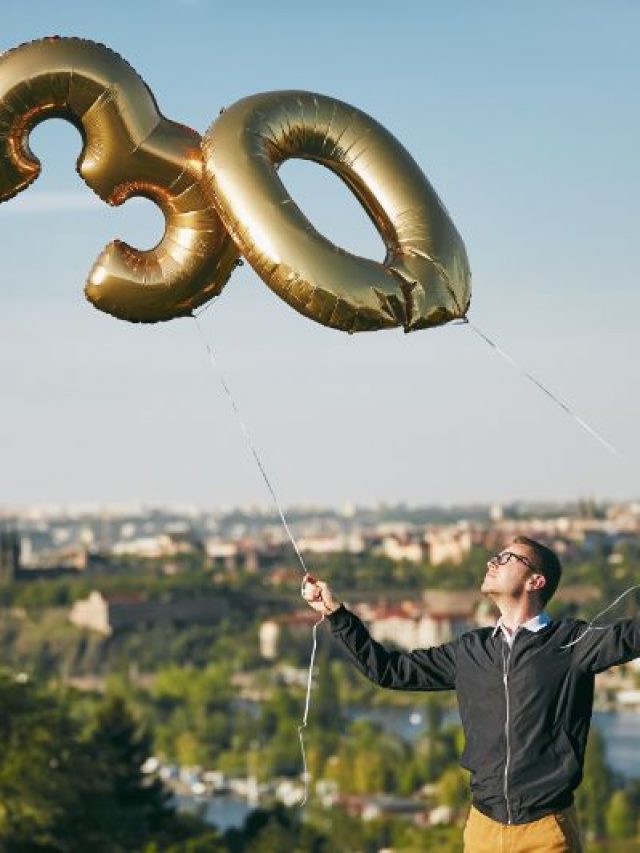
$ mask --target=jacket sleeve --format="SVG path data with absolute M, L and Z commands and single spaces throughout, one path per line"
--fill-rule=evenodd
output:
M 337 611 L 327 617 L 333 636 L 341 642 L 355 666 L 370 680 L 382 687 L 401 690 L 430 691 L 454 689 L 456 673 L 456 642 L 449 643 L 427 649 L 408 652 L 389 651 L 373 639 L 364 624 L 342 605 Z
M 640 656 L 640 618 L 636 618 L 617 621 L 603 629 L 590 629 L 588 632 L 586 624 L 582 630 L 586 632 L 582 638 L 576 643 L 574 652 L 576 664 L 582 670 L 593 673 L 599 673 L 613 666 L 625 663 Z

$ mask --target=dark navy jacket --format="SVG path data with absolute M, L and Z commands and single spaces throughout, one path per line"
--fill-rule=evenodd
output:
M 501 633 L 489 627 L 471 631 L 452 642 L 435 647 L 407 652 L 389 651 L 372 639 L 363 623 L 343 606 L 328 617 L 332 634 L 344 645 L 352 661 L 367 678 L 385 688 L 418 691 L 456 690 L 466 741 L 461 764 L 470 771 L 473 803 L 484 814 L 503 823 L 525 823 L 571 805 L 574 791 L 581 781 L 586 743 L 592 712 L 595 673 L 640 656 L 640 619 L 621 620 L 602 630 L 591 629 L 574 645 L 563 649 L 587 630 L 587 623 L 571 619 L 556 620 L 535 633 L 522 628 L 516 632 L 511 649 Z

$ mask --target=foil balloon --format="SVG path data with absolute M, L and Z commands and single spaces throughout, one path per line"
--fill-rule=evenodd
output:
M 470 272 L 464 243 L 433 188 L 409 153 L 385 128 L 360 110 L 332 98 L 303 91 L 280 91 L 249 96 L 226 109 L 206 132 L 202 147 L 214 205 L 241 251 L 264 281 L 284 300 L 305 315 L 328 326 L 350 332 L 402 326 L 408 331 L 438 325 L 466 315 L 470 300 Z M 387 255 L 383 264 L 347 253 L 317 232 L 288 193 L 277 173 L 278 166 L 290 157 L 312 160 L 334 171 L 358 198 L 386 244 Z
M 94 264 L 85 287 L 86 296 L 97 308 L 129 321 L 153 322 L 190 314 L 194 308 L 221 292 L 238 258 L 238 252 L 208 200 L 204 185 L 200 137 L 196 132 L 161 115 L 149 87 L 123 59 L 103 45 L 81 39 L 52 37 L 28 43 L 0 55 L 0 200 L 7 200 L 30 185 L 40 173 L 40 164 L 27 145 L 30 131 L 49 116 L 67 119 L 80 130 L 84 144 L 76 166 L 79 173 L 100 198 L 112 205 L 119 205 L 132 196 L 144 196 L 160 205 L 166 224 L 164 235 L 155 248 L 142 252 L 117 239 L 107 246 Z

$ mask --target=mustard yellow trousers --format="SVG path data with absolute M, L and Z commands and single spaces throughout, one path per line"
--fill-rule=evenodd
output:
M 472 806 L 464 831 L 464 853 L 584 853 L 580 830 L 575 808 L 573 806 L 528 823 L 507 825 L 490 819 Z

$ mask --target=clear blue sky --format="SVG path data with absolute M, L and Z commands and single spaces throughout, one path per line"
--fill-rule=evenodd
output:
M 300 87 L 333 95 L 363 108 L 388 127 L 414 155 L 444 200 L 467 244 L 474 278 L 471 318 L 619 447 L 625 461 L 614 459 L 464 326 L 404 335 L 398 331 L 349 337 L 307 321 L 275 297 L 245 265 L 203 319 L 252 434 L 285 504 L 396 501 L 421 503 L 524 498 L 637 497 L 640 448 L 639 358 L 640 176 L 640 5 L 632 1 L 430 2 L 219 3 L 212 0 L 31 3 L 3 7 L 1 49 L 47 34 L 79 35 L 103 42 L 124 56 L 148 82 L 166 116 L 204 131 L 222 106 L 256 91 Z M 269 500 L 190 320 L 145 327 L 128 325 L 95 311 L 81 295 L 84 278 L 101 246 L 116 236 L 146 249 L 162 232 L 162 218 L 150 202 L 135 200 L 114 211 L 95 201 L 73 170 L 81 139 L 69 124 L 50 120 L 34 132 L 31 145 L 43 161 L 43 176 L 19 199 L 0 206 L 1 283 L 0 288 L 0 504 L 99 501 L 180 501 L 212 506 Z M 382 246 L 366 217 L 333 174 L 308 163 L 283 166 L 284 180 L 317 227 L 346 249 L 381 258 Z

